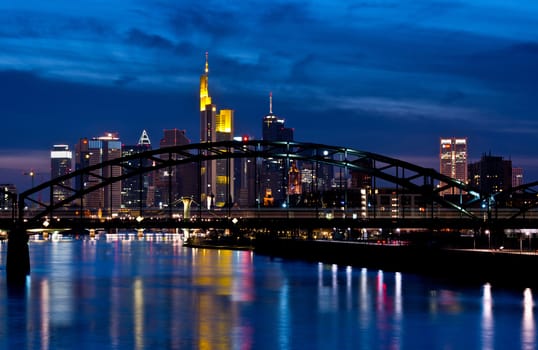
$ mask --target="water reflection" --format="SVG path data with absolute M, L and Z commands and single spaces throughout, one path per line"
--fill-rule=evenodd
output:
M 489 284 L 473 288 L 462 288 L 435 283 L 424 278 L 393 272 L 319 263 L 314 264 L 282 260 L 242 251 L 191 249 L 170 242 L 154 241 L 76 241 L 68 243 L 35 243 L 31 246 L 32 274 L 26 286 L 15 290 L 7 288 L 4 278 L 0 278 L 0 296 L 5 302 L 0 304 L 0 349 L 38 349 L 71 348 L 78 343 L 83 348 L 145 349 L 152 348 L 183 349 L 292 349 L 307 348 L 330 349 L 513 349 L 535 349 L 536 339 L 532 292 L 495 291 Z
M 482 307 L 482 321 L 481 325 L 482 329 L 481 332 L 482 350 L 489 350 L 494 349 L 494 342 L 493 344 L 494 336 L 493 307 L 493 302 L 492 298 L 491 285 L 488 283 L 483 286 Z
M 535 330 L 535 322 L 533 312 L 534 304 L 531 290 L 527 288 L 524 290 L 523 307 L 522 330 L 522 336 L 521 334 L 522 341 L 522 349 L 527 350 L 534 350 L 536 345 L 535 344 L 536 337 Z

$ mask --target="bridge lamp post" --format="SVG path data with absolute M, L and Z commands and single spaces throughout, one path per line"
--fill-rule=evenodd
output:
M 491 248 L 491 237 L 490 230 L 486 229 L 485 232 L 485 233 L 488 237 L 488 246 L 490 250 Z

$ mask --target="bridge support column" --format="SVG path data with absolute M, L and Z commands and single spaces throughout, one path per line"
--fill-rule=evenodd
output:
M 25 229 L 22 226 L 18 225 L 8 233 L 8 245 L 6 265 L 7 281 L 13 284 L 17 283 L 19 284 L 24 283 L 26 278 L 30 273 L 30 262 L 28 242 L 29 238 Z
M 183 219 L 190 219 L 190 209 L 192 202 L 192 197 L 183 197 L 181 198 L 184 208 L 183 215 Z

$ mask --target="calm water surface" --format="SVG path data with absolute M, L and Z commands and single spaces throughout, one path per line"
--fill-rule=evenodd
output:
M 532 290 L 498 290 L 487 285 L 467 286 L 446 285 L 420 276 L 349 267 L 274 259 L 245 251 L 210 250 L 186 248 L 176 241 L 111 241 L 100 239 L 63 242 L 30 242 L 30 251 L 32 272 L 24 288 L 14 290 L 6 285 L 4 270 L 7 244 L 0 244 L 2 267 L 0 278 L 0 349 L 344 349 L 536 349 L 536 330 Z

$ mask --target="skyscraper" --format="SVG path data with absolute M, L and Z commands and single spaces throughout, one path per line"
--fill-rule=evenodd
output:
M 51 179 L 66 175 L 70 173 L 72 168 L 72 153 L 69 149 L 69 145 L 65 145 L 53 145 L 53 147 L 50 154 L 51 158 Z M 58 202 L 63 200 L 67 198 L 73 192 L 67 189 L 71 187 L 71 180 L 65 180 L 53 187 L 52 191 L 53 191 L 52 195 L 54 202 Z
M 122 182 L 122 208 L 128 208 L 132 209 L 141 208 L 152 206 L 151 194 L 148 199 L 148 195 L 153 185 L 153 181 L 152 179 L 153 173 L 145 173 L 125 178 Z M 122 145 L 122 156 L 127 156 L 140 153 L 151 150 L 151 142 L 147 133 L 144 129 L 136 145 Z M 128 162 L 128 167 L 122 168 L 125 175 L 133 172 L 140 167 L 149 167 L 151 163 L 151 160 L 147 158 L 140 158 L 138 159 L 133 159 Z
M 76 169 L 81 169 L 85 167 L 94 165 L 121 157 L 122 145 L 117 133 L 105 133 L 105 135 L 90 139 L 82 138 L 76 146 Z M 121 204 L 121 182 L 115 182 L 91 192 L 86 195 L 83 200 L 84 209 L 89 209 L 92 214 L 111 215 L 119 211 Z M 109 166 L 94 171 L 77 180 L 78 189 L 90 187 L 97 185 L 107 178 L 112 177 L 120 177 L 122 169 L 120 166 Z
M 516 167 L 512 168 L 512 187 L 516 187 L 520 186 L 524 184 L 523 168 L 519 167 Z
M 264 203 L 269 206 L 282 204 L 288 194 L 286 188 L 289 185 L 286 179 L 288 175 L 285 168 L 285 162 L 281 159 L 264 159 L 262 165 L 260 187 L 261 196 L 265 198 Z M 273 103 L 272 92 L 269 95 L 269 114 L 263 117 L 262 124 L 262 137 L 264 141 L 293 141 L 293 129 L 285 127 L 285 121 L 274 114 L 272 107 Z
M 184 164 L 171 166 L 160 170 L 156 182 L 155 202 L 161 206 L 166 206 L 173 205 L 180 202 L 181 197 L 192 196 L 197 200 L 198 186 L 199 181 L 197 173 L 197 164 L 191 162 Z M 187 145 L 191 143 L 190 139 L 186 136 L 185 130 L 179 130 L 180 129 L 167 129 L 163 130 L 163 137 L 160 141 L 160 149 L 168 147 Z M 179 156 L 177 153 L 169 153 L 171 154 L 162 153 L 161 159 L 169 160 L 171 156 L 174 159 Z
M 450 138 L 440 138 L 440 173 L 462 182 L 467 183 L 468 178 L 467 173 L 467 138 L 457 138 L 454 137 Z M 442 191 L 441 195 L 456 194 L 460 193 L 453 193 L 453 189 Z M 447 184 L 441 182 L 440 185 L 441 187 Z
M 478 188 L 482 193 L 489 194 L 493 194 L 502 191 L 508 190 L 512 185 L 512 160 L 505 160 L 500 156 L 495 156 L 483 154 L 480 161 L 469 164 L 469 176 L 470 184 Z
M 208 55 L 206 51 L 206 59 L 204 72 L 200 78 L 200 139 L 201 143 L 208 142 L 229 141 L 233 140 L 233 127 L 234 111 L 230 109 L 222 109 L 218 114 L 216 105 L 212 103 L 211 95 L 209 95 L 208 80 Z M 207 203 L 207 207 L 210 208 L 214 206 L 221 207 L 231 204 L 232 198 L 234 191 L 234 184 L 232 180 L 234 177 L 234 168 L 232 160 L 221 160 L 203 161 L 201 171 L 202 182 L 201 189 L 201 201 Z

